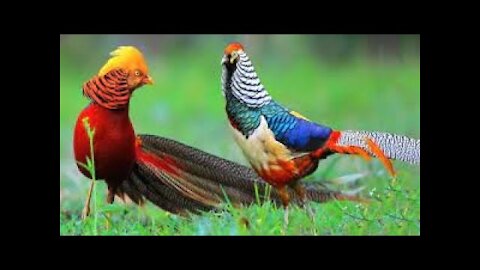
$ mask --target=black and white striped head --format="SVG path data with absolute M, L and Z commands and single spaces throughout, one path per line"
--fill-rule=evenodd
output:
M 261 107 L 269 103 L 272 99 L 261 83 L 249 58 L 244 51 L 243 46 L 239 43 L 231 43 L 225 49 L 221 64 L 222 64 L 222 90 L 225 97 L 228 97 L 227 93 L 231 93 L 236 99 L 250 107 L 256 108 Z

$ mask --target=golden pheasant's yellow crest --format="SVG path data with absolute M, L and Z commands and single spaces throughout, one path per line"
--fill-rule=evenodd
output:
M 98 76 L 102 76 L 114 69 L 120 68 L 129 71 L 139 70 L 143 74 L 148 74 L 148 68 L 145 60 L 142 53 L 134 46 L 120 46 L 114 51 L 110 53 L 111 57 L 103 67 L 99 70 Z

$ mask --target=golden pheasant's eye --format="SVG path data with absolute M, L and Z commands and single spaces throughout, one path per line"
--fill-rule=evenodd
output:
M 141 72 L 139 70 L 135 70 L 134 73 L 136 77 L 137 75 L 137 77 L 141 75 Z

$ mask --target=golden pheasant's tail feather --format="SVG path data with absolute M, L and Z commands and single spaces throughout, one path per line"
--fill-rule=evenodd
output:
M 163 209 L 173 213 L 182 214 L 188 212 L 196 213 L 220 208 L 227 200 L 235 206 L 246 205 L 264 201 L 268 199 L 281 206 L 281 198 L 275 189 L 271 190 L 269 198 L 265 196 L 268 185 L 260 179 L 258 175 L 250 168 L 212 155 L 197 149 L 166 138 L 148 135 L 140 135 L 137 148 L 137 160 L 134 170 L 127 181 L 130 187 L 137 190 L 145 198 Z M 336 199 L 358 201 L 361 196 L 337 191 L 315 184 L 306 184 L 307 199 L 317 202 L 325 202 Z M 302 203 L 293 190 L 289 190 L 293 203 Z

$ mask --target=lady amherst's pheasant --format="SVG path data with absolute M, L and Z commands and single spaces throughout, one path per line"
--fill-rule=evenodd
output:
M 414 164 L 420 164 L 420 140 L 388 133 L 359 131 L 339 131 L 323 125 L 312 122 L 298 113 L 289 110 L 273 100 L 260 81 L 254 68 L 242 45 L 238 43 L 231 43 L 226 48 L 221 62 L 222 68 L 222 89 L 226 102 L 226 111 L 236 141 L 251 165 L 261 178 L 276 188 L 281 196 L 285 211 L 285 223 L 288 223 L 288 206 L 290 199 L 287 186 L 292 187 L 300 197 L 306 200 L 304 187 L 299 180 L 315 171 L 318 166 L 319 161 L 334 153 L 351 154 L 359 155 L 369 160 L 372 155 L 381 160 L 391 175 L 395 178 L 395 171 L 389 159 L 395 159 Z

